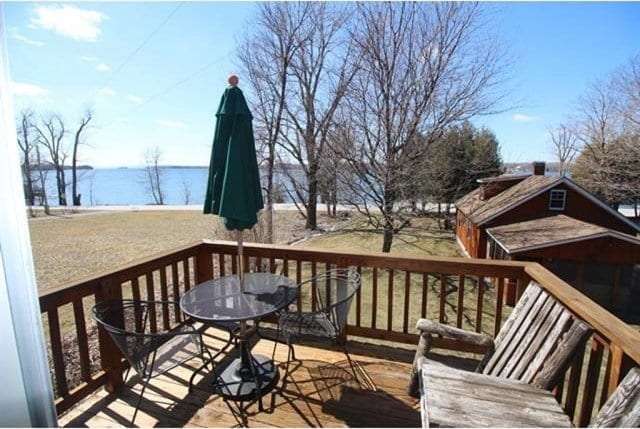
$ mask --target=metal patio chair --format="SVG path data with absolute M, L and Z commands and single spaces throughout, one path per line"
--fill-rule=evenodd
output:
M 214 358 L 204 345 L 201 332 L 196 329 L 191 320 L 187 320 L 168 330 L 162 328 L 155 316 L 177 311 L 178 302 L 163 301 L 111 300 L 98 303 L 93 307 L 92 312 L 94 318 L 110 335 L 124 356 L 142 380 L 143 386 L 139 396 L 131 422 L 133 426 L 145 390 L 151 378 L 161 375 L 184 362 L 195 357 L 200 357 L 203 361 L 203 366 L 208 365 L 203 353 L 208 353 L 211 363 Z
M 299 285 L 299 292 L 303 297 L 306 289 L 310 289 L 308 294 L 316 304 L 316 310 L 308 312 L 297 311 L 281 313 L 279 317 L 277 339 L 281 333 L 288 347 L 288 354 L 286 367 L 281 390 L 285 388 L 291 360 L 298 360 L 295 355 L 294 344 L 306 338 L 313 339 L 326 339 L 340 344 L 346 356 L 355 378 L 358 379 L 353 363 L 346 348 L 346 343 L 339 341 L 341 335 L 347 323 L 350 306 L 354 296 L 362 284 L 359 273 L 354 269 L 339 268 L 327 271 Z

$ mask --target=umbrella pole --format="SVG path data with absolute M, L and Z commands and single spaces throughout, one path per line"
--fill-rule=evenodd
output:
M 244 291 L 244 282 L 243 249 L 243 240 L 242 231 L 238 229 L 237 233 L 238 253 L 238 264 L 240 284 L 240 288 L 243 293 Z

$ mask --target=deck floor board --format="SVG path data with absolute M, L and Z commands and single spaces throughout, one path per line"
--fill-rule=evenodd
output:
M 193 370 L 202 363 L 195 359 L 175 368 L 168 373 L 152 379 L 146 391 L 135 422 L 135 426 L 180 427 L 237 427 L 241 426 L 272 427 L 420 427 L 420 410 L 419 401 L 407 395 L 404 390 L 408 380 L 412 357 L 409 351 L 395 350 L 386 352 L 378 346 L 357 344 L 350 354 L 355 363 L 358 380 L 354 379 L 349 363 L 341 351 L 302 345 L 296 345 L 296 355 L 299 361 L 291 363 L 290 376 L 284 393 L 274 390 L 262 399 L 269 412 L 259 412 L 257 404 L 249 404 L 244 413 L 238 412 L 238 403 L 225 401 L 211 391 L 213 376 L 206 369 L 196 377 L 194 390 L 189 394 L 187 386 Z M 59 418 L 59 425 L 65 427 L 103 427 L 128 426 L 141 388 L 138 376 L 129 376 L 124 388 L 116 394 L 109 394 L 102 389 L 97 390 Z M 253 353 L 271 356 L 274 342 L 260 338 L 252 347 Z M 275 357 L 281 376 L 284 372 L 287 350 L 285 345 L 278 345 Z M 220 347 L 220 335 L 210 329 L 204 337 L 212 351 Z

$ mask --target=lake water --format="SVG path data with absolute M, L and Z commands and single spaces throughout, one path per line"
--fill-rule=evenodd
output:
M 105 169 L 79 170 L 79 192 L 82 196 L 81 201 L 83 206 L 96 205 L 135 205 L 154 204 L 153 198 L 147 187 L 144 168 L 109 168 Z M 162 180 L 165 193 L 165 204 L 172 205 L 197 204 L 203 204 L 205 195 L 208 176 L 208 168 L 204 167 L 197 168 L 162 168 Z M 47 178 L 47 189 L 50 205 L 57 205 L 57 192 L 55 188 L 55 176 L 53 171 L 49 171 Z M 68 201 L 71 202 L 71 184 L 67 189 Z M 66 170 L 66 179 L 70 181 L 72 171 Z

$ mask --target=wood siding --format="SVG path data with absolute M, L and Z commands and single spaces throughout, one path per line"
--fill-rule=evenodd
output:
M 634 265 L 640 263 L 640 246 L 621 240 L 610 237 L 603 237 L 595 239 L 559 245 L 521 252 L 512 254 L 513 257 L 519 260 L 528 259 L 553 259 L 568 260 L 582 262 L 594 262 L 612 264 Z

